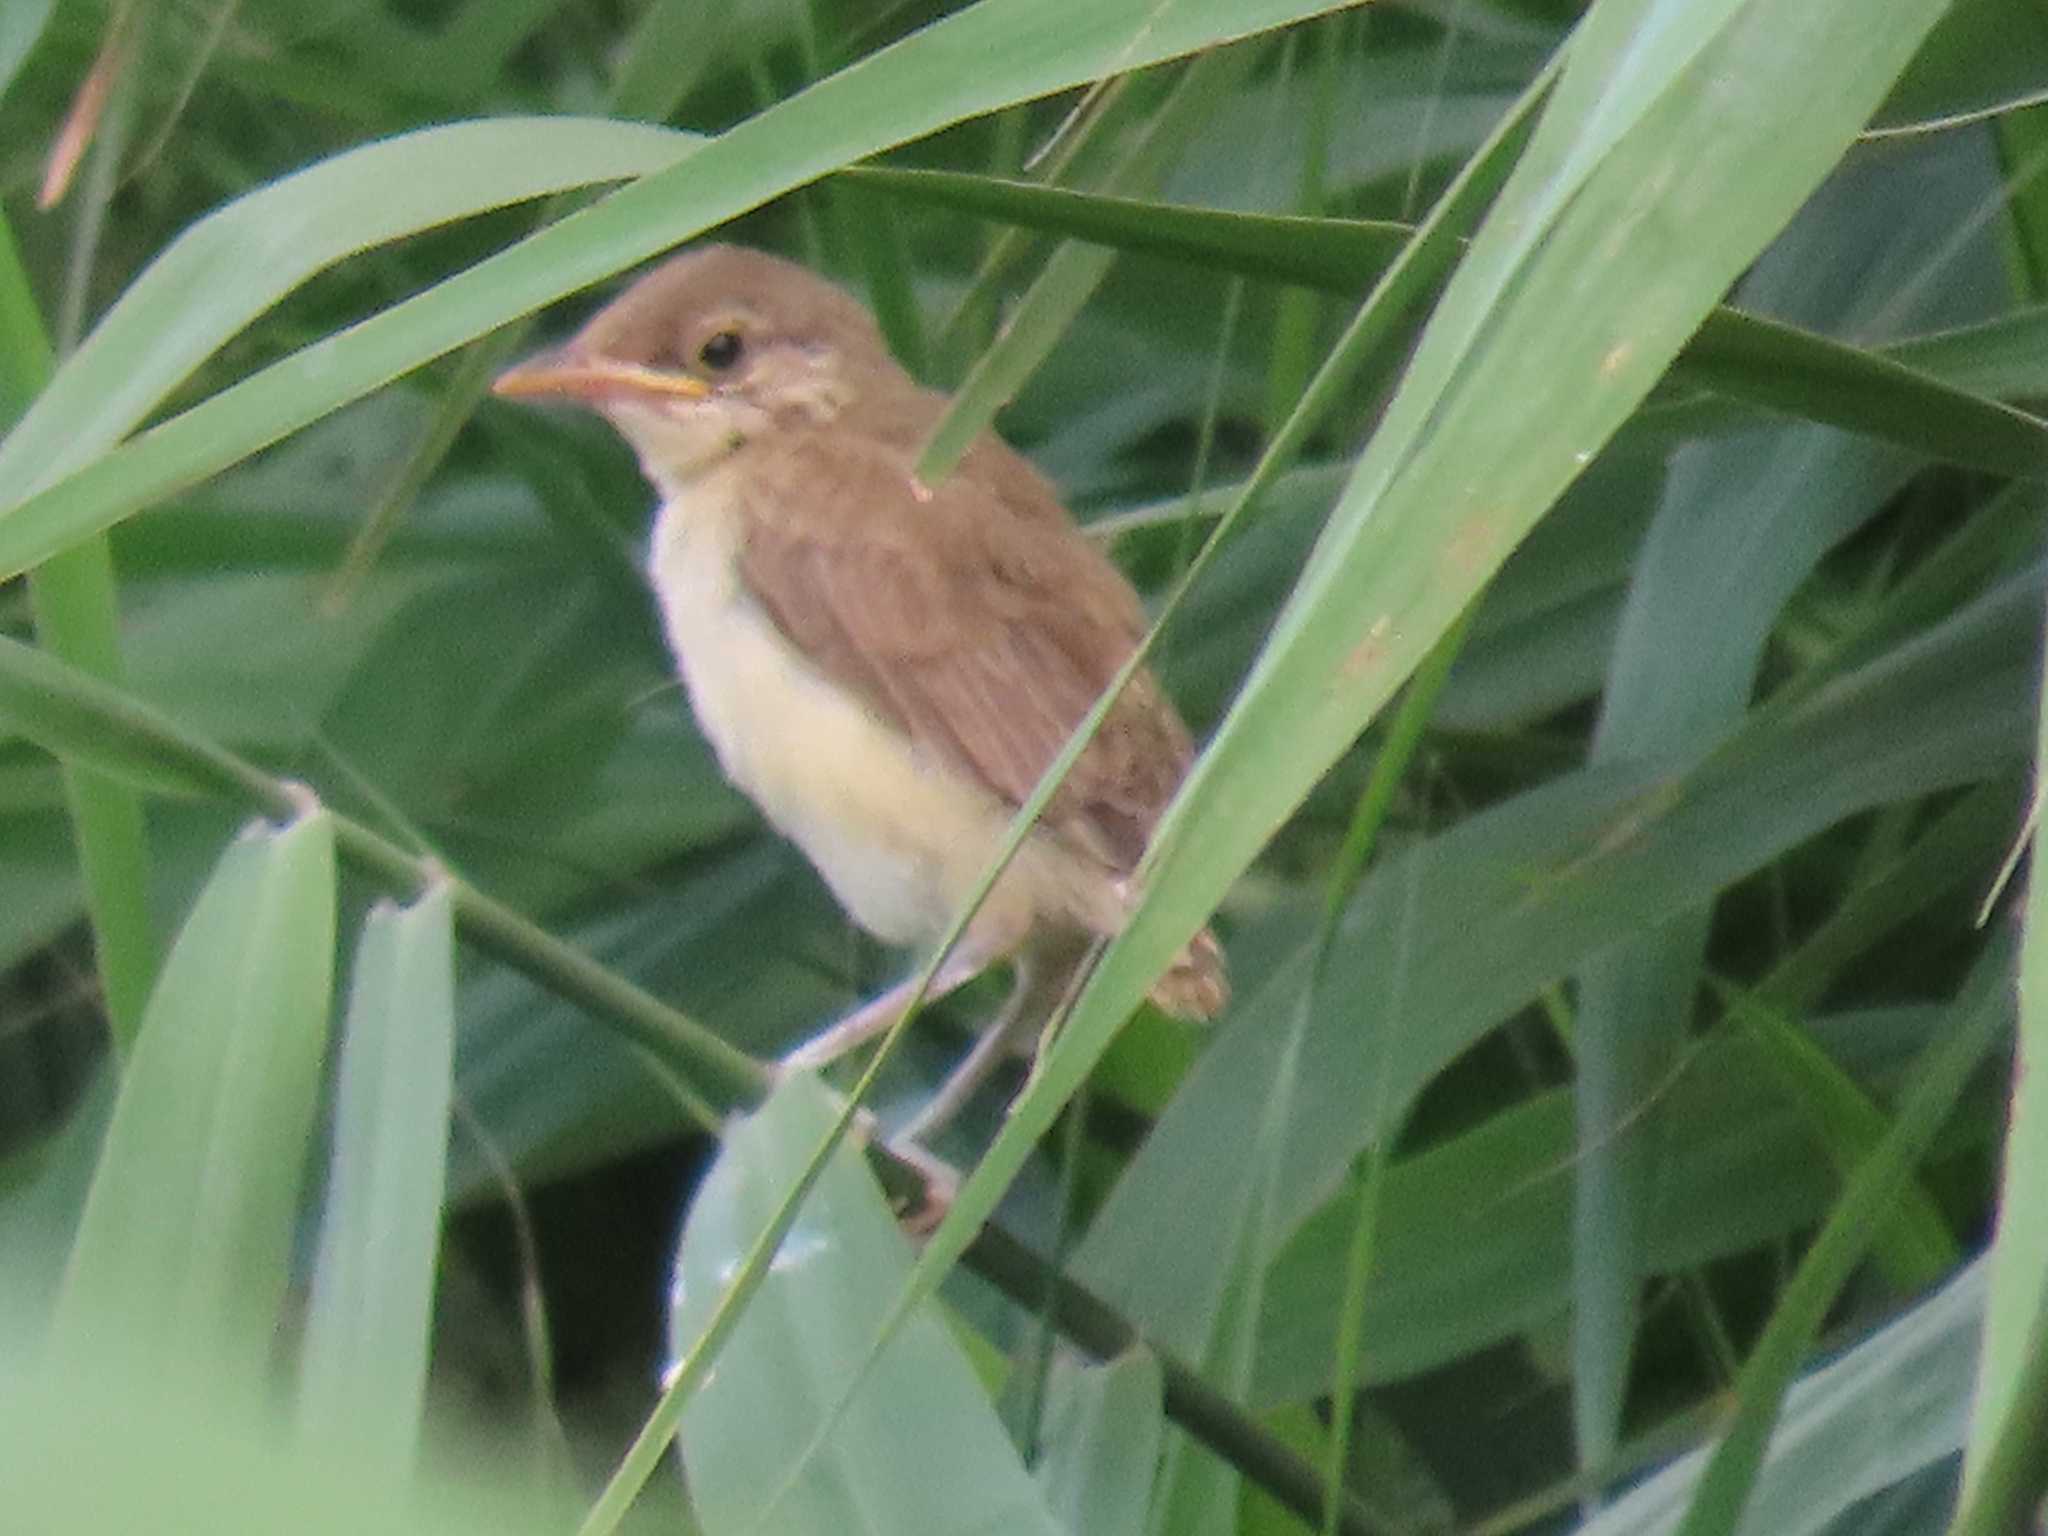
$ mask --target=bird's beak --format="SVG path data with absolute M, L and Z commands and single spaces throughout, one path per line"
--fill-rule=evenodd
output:
M 576 352 L 573 346 L 541 353 L 500 374 L 491 385 L 494 395 L 511 398 L 556 397 L 594 404 L 622 398 L 643 397 L 701 400 L 711 393 L 708 386 L 693 376 Z

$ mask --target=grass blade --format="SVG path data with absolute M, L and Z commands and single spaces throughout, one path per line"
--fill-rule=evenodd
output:
M 1965 1487 L 1974 1486 L 2026 1388 L 2027 1340 L 2040 1338 L 2048 1312 L 2048 1202 L 2038 1196 L 2048 1185 L 2048 879 L 2036 870 L 2028 879 L 2019 970 L 2018 1062 L 2013 1077 L 1996 1232 L 1989 1262 L 1990 1276 L 1972 1431 L 1965 1463 Z M 2048 700 L 2039 705 L 2036 765 L 2048 759 Z M 2038 827 L 2031 822 L 2028 841 L 2038 847 Z M 2039 817 L 2038 786 L 2031 814 Z
M 1598 5 L 1574 44 L 1554 101 L 1441 303 L 1397 395 L 1243 692 L 1159 829 L 1146 900 L 1106 955 L 1037 1084 L 1041 1100 L 1023 1100 L 928 1248 L 907 1297 L 922 1293 L 957 1255 L 968 1224 L 979 1219 L 1122 1019 L 1288 812 L 1467 604 L 1482 582 L 1646 392 L 1718 297 L 1833 163 L 1941 9 L 1929 0 L 1895 0 L 1877 27 L 1864 0 L 1828 0 L 1805 11 L 1795 29 L 1770 5 L 1718 5 L 1673 11 Z M 1665 202 L 1680 185 L 1694 218 L 1671 217 Z M 1653 47 L 1637 34 L 1668 24 L 1679 33 Z M 1824 58 L 1828 88 L 1819 102 L 1808 88 Z M 1469 913 L 1449 926 L 1470 934 Z
M 0 445 L 0 505 L 11 505 L 89 464 L 131 432 L 196 368 L 243 328 L 316 272 L 356 252 L 471 214 L 595 181 L 622 179 L 671 164 L 696 142 L 688 136 L 644 125 L 555 119 L 450 124 L 355 148 L 247 194 L 195 223 L 151 262 L 51 380 L 25 418 Z
M 301 1432 L 348 1444 L 392 1486 L 400 1485 L 416 1451 L 427 1380 L 428 1341 L 447 1158 L 455 1006 L 451 891 L 444 882 L 404 910 L 380 903 L 369 913 L 358 948 L 338 1064 L 330 1177 L 301 1352 L 298 1406 Z
M 1091 1536 L 1143 1536 L 1154 1470 L 1158 1462 L 1163 1423 L 1160 1410 L 1162 1383 L 1158 1362 L 1141 1348 L 1098 1366 L 1079 1366 L 1065 1359 L 1054 1362 L 1044 1434 L 1045 1455 L 1034 1474 L 1061 1529 Z
M 1725 305 L 1714 308 L 1673 362 L 1673 382 L 1718 393 L 1762 410 L 1832 425 L 1991 473 L 2037 476 L 2048 470 L 2048 423 L 1992 396 L 2039 392 L 2041 346 L 2038 322 L 2020 328 L 2010 316 L 1986 324 L 1985 332 L 1948 332 L 1879 349 L 1843 342 L 1819 331 Z M 1129 251 L 1145 252 L 1264 280 L 1352 295 L 1394 260 L 1413 230 L 1393 222 L 1257 214 L 1168 204 L 953 172 L 861 166 L 841 175 L 893 195 Z
M 130 786 L 69 760 L 63 766 L 64 784 L 106 1010 L 116 1051 L 123 1054 L 133 1041 L 157 966 L 158 947 L 146 901 L 151 882 L 142 804 Z M 51 561 L 30 576 L 29 587 L 39 640 L 54 653 L 106 680 L 120 680 L 117 599 L 110 550 L 103 539 L 93 539 Z M 47 382 L 52 363 L 50 344 L 9 226 L 0 215 L 0 374 L 0 421 L 11 423 Z
M 1995 945 L 1954 1007 L 1954 1025 L 1930 1046 L 1892 1125 L 1850 1180 L 1839 1204 L 1801 1262 L 1743 1370 L 1735 1419 L 1710 1459 L 1679 1530 L 1681 1536 L 1731 1536 L 1747 1507 L 1784 1394 L 1841 1288 L 1869 1248 L 1888 1204 L 1897 1196 L 1969 1077 L 2010 1022 L 2008 949 Z
M 1189 0 L 1164 12 L 1143 0 L 983 0 L 758 115 L 686 157 L 427 291 L 263 370 L 102 458 L 57 447 L 0 446 L 0 576 L 19 572 L 470 340 L 855 160 L 982 113 L 1121 70 L 1143 67 L 1340 7 L 1340 0 Z M 39 423 L 36 439 L 89 431 L 97 453 L 107 440 L 92 427 L 110 408 L 97 392 L 68 382 L 69 369 L 51 387 L 68 391 Z M 53 464 L 77 472 L 51 485 Z M 186 307 L 174 302 L 163 318 L 175 322 Z M 445 216 L 450 205 L 442 198 L 425 211 Z M 1020 30 L 1044 46 L 1018 47 Z M 127 421 L 134 402 L 109 418 Z M 207 351 L 221 338 L 209 328 Z
M 102 1330 L 115 1330 L 144 1358 L 204 1359 L 229 1379 L 252 1379 L 266 1360 L 288 1287 L 302 1180 L 325 1053 L 334 928 L 334 831 L 327 814 L 315 810 L 282 829 L 259 823 L 228 849 L 177 938 L 152 997 L 109 1126 L 52 1323 L 52 1351 L 83 1351 Z
M 1008 1532 L 1055 1536 L 1057 1529 L 964 1356 L 931 1309 L 916 1317 L 864 1383 L 804 1475 L 784 1483 L 826 1414 L 861 1366 L 865 1345 L 909 1269 L 911 1254 L 879 1190 L 851 1147 L 842 1146 L 828 1163 L 770 1271 L 720 1352 L 719 1370 L 705 1379 L 682 1412 L 679 1440 L 697 1514 L 709 1536 L 772 1530 L 790 1536 L 827 1536 L 853 1528 L 877 1532 Z M 794 1077 L 733 1131 L 689 1213 L 676 1263 L 670 1335 L 674 1356 L 692 1355 L 756 1238 L 796 1198 L 812 1148 L 837 1119 L 838 1101 L 811 1078 Z
M 1969 1384 L 1969 1347 L 1982 1324 L 1984 1269 L 1979 1265 L 1966 1269 L 1943 1289 L 1791 1387 L 1744 1529 L 1746 1536 L 1816 1536 L 1862 1529 L 1853 1512 L 1860 1502 L 1952 1457 L 1963 1440 Z M 1692 1452 L 1634 1488 L 1577 1531 L 1576 1536 L 1669 1536 L 1683 1515 L 1710 1453 Z

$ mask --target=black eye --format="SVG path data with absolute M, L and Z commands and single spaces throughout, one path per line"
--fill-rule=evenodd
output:
M 698 359 L 703 366 L 714 371 L 724 371 L 734 366 L 739 360 L 743 351 L 742 339 L 736 332 L 728 330 L 715 333 L 704 342 L 698 351 Z

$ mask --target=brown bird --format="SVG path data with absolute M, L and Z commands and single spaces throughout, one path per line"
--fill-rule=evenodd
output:
M 1138 643 L 1146 625 L 1139 598 L 1117 568 L 1077 530 L 1047 480 L 995 435 L 985 432 L 942 484 L 921 484 L 913 463 L 946 404 L 895 364 L 871 315 L 845 292 L 788 261 L 741 247 L 707 246 L 673 258 L 634 284 L 565 344 L 501 375 L 496 394 L 566 398 L 600 411 L 631 445 L 660 497 L 647 564 L 672 650 L 697 719 L 727 774 L 809 858 L 847 911 L 875 936 L 898 946 L 935 940 L 970 894 L 1023 800 Z M 1047 1018 L 1092 940 L 1118 932 L 1134 899 L 1129 878 L 1192 756 L 1188 733 L 1154 676 L 1144 670 L 1127 687 L 976 917 L 933 991 L 945 991 L 1005 957 L 1018 964 L 1018 984 L 1002 1016 L 920 1120 L 922 1130 L 953 1111 L 1023 1025 Z M 1222 953 L 1205 929 L 1152 988 L 1152 1000 L 1176 1016 L 1209 1017 L 1228 999 Z M 898 988 L 821 1034 L 790 1059 L 816 1065 L 892 1023 L 905 1001 Z

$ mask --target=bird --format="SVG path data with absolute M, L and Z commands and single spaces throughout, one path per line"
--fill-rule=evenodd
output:
M 991 430 L 978 435 L 949 476 L 926 485 L 915 464 L 948 399 L 916 382 L 894 359 L 872 314 L 846 290 L 785 258 L 741 245 L 703 244 L 669 258 L 632 283 L 563 344 L 510 367 L 492 385 L 499 397 L 569 402 L 597 411 L 631 447 L 658 500 L 645 563 L 667 641 L 696 720 L 726 775 L 808 859 L 850 917 L 887 945 L 930 944 L 946 930 L 1000 847 L 1014 814 L 1145 635 L 1145 609 L 1125 575 L 1076 525 L 1047 478 Z M 1192 762 L 1191 736 L 1155 674 L 1140 668 L 1119 696 L 930 987 L 936 996 L 1005 960 L 1016 969 L 1010 1000 L 907 1133 L 916 1139 L 942 1125 L 1032 1024 L 1043 1025 L 1082 970 L 1090 947 L 1122 929 L 1136 900 L 1135 875 L 1155 826 Z M 1152 985 L 1150 1000 L 1178 1018 L 1213 1018 L 1230 996 L 1224 954 L 1212 929 L 1203 928 Z M 790 1066 L 816 1067 L 890 1026 L 908 1001 L 908 983 L 857 1009 L 783 1059 Z

